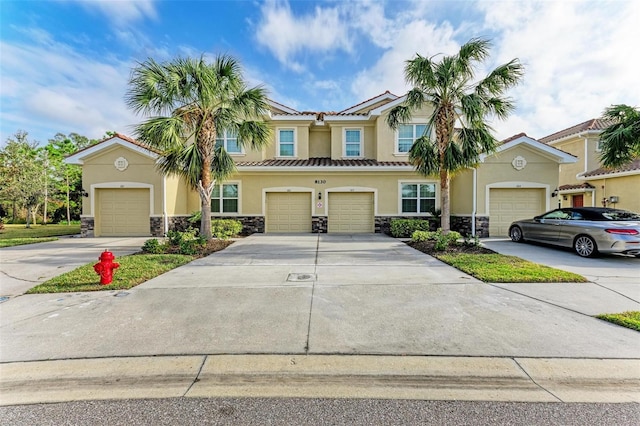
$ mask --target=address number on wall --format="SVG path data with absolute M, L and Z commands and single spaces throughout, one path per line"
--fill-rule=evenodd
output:
M 326 179 L 316 179 L 315 182 L 315 184 L 326 184 Z

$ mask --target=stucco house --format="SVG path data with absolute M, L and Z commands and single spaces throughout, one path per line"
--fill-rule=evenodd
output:
M 569 153 L 578 158 L 578 162 L 560 165 L 558 188 L 559 203 L 563 207 L 595 206 L 596 207 L 605 206 L 640 212 L 640 198 L 637 194 L 640 190 L 640 158 L 617 168 L 603 168 L 600 157 L 601 145 L 600 136 L 603 130 L 613 123 L 610 119 L 592 119 L 539 139 L 543 143 Z
M 394 131 L 385 123 L 389 111 L 405 99 L 387 92 L 338 112 L 301 112 L 276 102 L 270 101 L 270 114 L 265 118 L 272 126 L 272 144 L 260 151 L 245 151 L 240 148 L 234 134 L 219 135 L 219 141 L 236 160 L 237 172 L 215 188 L 212 201 L 212 217 L 235 217 L 243 223 L 245 233 L 310 232 L 388 232 L 392 218 L 427 218 L 440 204 L 438 177 L 428 178 L 418 175 L 408 161 L 408 151 L 413 142 L 425 129 L 428 115 L 425 110 Z M 162 175 L 154 168 L 159 154 L 124 135 L 117 134 L 68 157 L 67 162 L 83 166 L 83 187 L 87 194 L 83 204 L 82 234 L 86 236 L 161 236 L 169 229 L 184 226 L 187 217 L 199 209 L 199 197 L 179 177 Z M 552 146 L 520 134 L 503 142 L 495 153 L 483 156 L 478 167 L 458 174 L 451 181 L 451 228 L 480 236 L 507 235 L 507 227 L 512 220 L 530 217 L 555 207 L 553 194 L 559 179 L 559 165 L 574 164 L 576 157 Z

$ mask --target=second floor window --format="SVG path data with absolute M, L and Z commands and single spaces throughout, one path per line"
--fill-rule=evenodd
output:
M 231 131 L 225 131 L 221 134 L 217 135 L 216 140 L 216 147 L 223 146 L 226 151 L 231 154 L 236 154 L 242 152 L 241 148 L 238 142 L 238 138 L 236 133 Z
M 362 129 L 344 129 L 344 157 L 362 157 Z
M 238 213 L 238 184 L 224 184 L 220 185 L 215 185 L 211 198 L 211 210 L 212 214 L 221 213 Z
M 408 153 L 415 140 L 420 137 L 423 136 L 428 126 L 424 124 L 402 124 L 398 126 L 397 134 L 396 149 L 396 153 Z
M 278 129 L 278 156 L 283 157 L 295 157 L 295 133 L 294 129 Z

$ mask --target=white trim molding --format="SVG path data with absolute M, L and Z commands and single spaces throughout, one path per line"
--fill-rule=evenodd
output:
M 77 152 L 71 155 L 64 160 L 65 163 L 70 164 L 83 165 L 85 158 L 116 145 L 124 147 L 136 152 L 149 158 L 156 160 L 159 158 L 159 155 L 151 151 L 140 146 L 116 137 L 112 138 L 104 141 L 80 151 Z
M 441 208 L 440 203 L 440 186 L 438 180 L 431 180 L 401 179 L 397 181 L 397 214 L 403 216 L 432 216 L 431 212 L 420 213 L 422 212 L 411 213 L 413 212 L 402 212 L 402 185 L 405 184 L 433 184 L 435 187 L 435 193 L 434 198 L 435 202 L 434 207 L 436 210 Z M 418 197 L 419 199 L 419 192 Z

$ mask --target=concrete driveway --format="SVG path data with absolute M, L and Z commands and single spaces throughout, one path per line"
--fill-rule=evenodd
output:
M 503 287 L 482 283 L 385 235 L 303 235 L 254 235 L 238 241 L 225 250 L 176 269 L 125 292 L 110 292 L 20 296 L 0 304 L 1 362 L 32 360 L 124 356 L 218 354 L 359 354 L 528 357 L 638 358 L 640 343 L 637 332 L 600 321 L 577 309 Z M 618 311 L 639 305 L 623 295 L 599 286 L 585 287 L 579 300 L 599 300 Z M 569 298 L 577 289 L 552 284 L 547 289 Z
M 146 238 L 93 238 L 63 237 L 58 240 L 50 242 L 9 247 L 0 249 L 0 296 L 17 296 L 23 294 L 28 290 L 36 285 L 63 273 L 67 272 L 87 263 L 98 260 L 99 254 L 107 248 L 118 257 L 139 251 Z
M 544 297 L 550 301 L 554 296 L 556 301 L 564 300 L 573 303 L 573 308 L 591 315 L 610 312 L 622 312 L 615 309 L 634 310 L 640 310 L 640 259 L 628 256 L 614 255 L 605 255 L 595 258 L 583 258 L 575 254 L 573 250 L 533 243 L 515 243 L 506 238 L 493 238 L 483 240 L 484 246 L 501 254 L 512 255 L 537 263 L 580 274 L 589 280 L 592 284 L 559 285 L 557 291 L 549 292 L 547 286 L 537 284 L 517 285 L 507 285 L 511 288 L 517 287 L 517 291 L 525 291 L 531 296 L 537 296 Z M 597 287 L 609 290 L 608 294 L 616 293 L 627 298 L 631 303 L 618 306 L 617 301 L 610 305 L 607 302 L 609 298 L 596 297 Z M 563 291 L 566 295 L 560 296 Z M 587 288 L 591 289 L 585 292 Z

